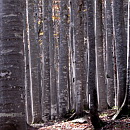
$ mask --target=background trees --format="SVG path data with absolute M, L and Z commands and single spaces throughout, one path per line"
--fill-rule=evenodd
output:
M 39 90 L 39 94 L 40 104 L 42 108 L 43 117 L 46 115 L 46 120 L 57 118 L 65 117 L 72 111 L 80 115 L 84 110 L 88 109 L 92 110 L 91 105 L 97 106 L 100 111 L 107 109 L 108 106 L 112 108 L 116 106 L 120 107 L 123 101 L 126 84 L 126 31 L 127 3 L 120 0 L 118 2 L 112 1 L 102 1 L 69 0 L 70 1 L 53 0 L 45 1 L 41 0 L 34 1 L 34 7 L 37 7 L 37 12 L 34 18 L 34 25 L 38 24 L 37 28 L 38 32 L 37 31 L 38 39 L 34 41 L 38 47 L 37 55 L 40 60 L 38 64 L 40 64 L 40 70 L 39 83 L 41 87 Z M 98 119 L 97 109 L 93 109 Z M 31 16 L 28 20 L 28 24 L 31 24 Z M 34 58 L 33 54 L 29 59 L 29 60 Z M 125 13 L 125 22 L 124 19 L 123 13 Z M 122 8 L 126 8 L 124 12 Z M 29 82 L 32 84 L 33 80 Z M 45 118 L 41 119 L 45 121 Z M 38 18 L 36 22 L 36 17 Z M 30 36 L 30 41 L 32 40 Z M 38 85 L 36 88 L 38 89 Z M 35 33 L 36 36 L 36 30 Z
M 126 87 L 126 69 L 129 76 L 129 50 L 126 51 L 126 37 L 127 37 L 129 43 L 129 34 L 126 34 L 130 28 L 126 28 L 127 22 L 126 18 L 128 13 L 127 8 L 128 2 L 120 0 L 105 1 L 95 0 L 68 0 L 64 1 L 60 0 L 26 0 L 26 12 L 24 9 L 24 30 L 22 27 L 22 7 L 10 10 L 12 8 L 22 3 L 17 3 L 12 0 L 13 4 L 1 0 L 1 10 L 0 18 L 1 22 L 0 26 L 1 30 L 1 53 L 1 76 L 1 98 L 4 100 L 0 100 L 2 105 L 8 96 L 2 96 L 8 89 L 6 86 L 9 82 L 12 71 L 16 72 L 15 78 L 17 84 L 23 84 L 23 68 L 20 66 L 23 66 L 22 58 L 20 53 L 23 48 L 23 46 L 18 46 L 19 41 L 22 45 L 22 31 L 24 31 L 24 42 L 25 76 L 26 107 L 27 123 L 33 123 L 45 121 L 52 119 L 67 117 L 74 113 L 78 116 L 82 115 L 84 110 L 90 110 L 92 122 L 95 124 L 95 122 L 101 122 L 98 116 L 98 110 L 102 111 L 108 108 L 108 106 L 112 108 L 116 106 L 116 107 L 120 108 L 124 100 Z M 19 86 L 21 85 L 15 85 L 11 80 L 11 85 L 8 87 L 13 94 L 14 86 Z M 8 64 L 14 63 L 17 66 L 8 70 Z M 18 91 L 18 95 L 23 93 L 23 88 L 19 87 Z M 127 76 L 127 83 L 129 82 L 129 78 Z M 18 76 L 18 72 L 22 74 Z M 127 44 L 128 49 L 129 48 L 129 44 Z M 23 113 L 25 111 L 20 109 Z M 17 98 L 21 101 L 20 97 Z M 7 3 L 7 9 L 5 6 Z M 5 80 L 9 78 L 9 81 Z M 19 82 L 17 83 L 17 78 Z

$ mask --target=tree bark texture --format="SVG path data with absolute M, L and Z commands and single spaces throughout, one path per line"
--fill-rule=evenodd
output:
M 107 80 L 106 78 L 107 86 L 107 102 L 110 107 L 116 106 L 115 105 L 115 97 L 114 82 L 114 65 L 113 50 L 113 41 L 114 43 L 113 34 L 113 27 L 112 12 L 112 8 L 111 1 L 105 0 L 105 22 L 106 26 L 105 24 L 106 28 L 106 76 Z
M 40 89 L 39 76 L 38 71 L 39 73 L 38 67 L 39 69 L 39 59 L 38 61 L 39 56 L 38 49 L 38 45 L 36 41 L 37 41 L 35 33 L 34 16 L 35 18 L 34 9 L 34 0 L 28 0 L 27 3 L 28 12 L 26 13 L 28 13 L 27 20 L 28 37 L 29 54 L 29 59 L 30 75 L 30 80 L 31 92 L 32 108 L 33 118 L 33 122 L 38 122 L 42 120 L 41 117 L 41 112 L 40 95 Z
M 123 12 L 123 1 L 121 0 L 115 1 L 117 0 L 113 0 L 113 17 L 114 23 L 115 45 L 116 62 L 117 70 L 117 106 L 120 107 L 122 105 L 124 98 L 126 83 L 126 58 L 125 49 L 126 51 L 125 44 L 126 44 L 125 33 L 124 19 Z
M 28 36 L 26 32 L 27 32 L 27 19 L 25 19 L 24 22 L 24 55 L 25 69 L 25 94 L 26 104 L 25 102 L 26 106 L 26 113 L 27 123 L 30 124 L 32 123 L 32 104 L 31 97 L 31 93 L 30 89 L 31 91 L 30 80 L 30 75 L 29 60 L 29 55 L 28 40 Z M 27 17 L 27 10 L 25 10 L 24 17 Z M 26 5 L 27 7 L 27 4 Z
M 84 64 L 83 66 L 84 60 L 84 31 L 83 26 L 84 26 L 83 22 L 82 18 L 83 20 L 83 0 L 75 0 L 73 1 L 74 7 L 74 33 L 75 45 L 75 49 L 74 47 L 75 51 L 75 90 L 76 106 L 76 113 L 79 114 L 77 115 L 82 114 L 83 108 L 83 91 L 84 83 L 83 85 L 84 74 L 83 76 L 84 70 L 83 71 L 84 67 Z
M 60 44 L 59 49 L 59 95 L 58 93 L 59 99 L 59 115 L 63 116 L 67 113 L 68 109 L 68 101 L 69 97 L 68 94 L 68 75 L 69 69 L 68 64 L 69 66 L 68 60 L 69 62 L 68 55 L 68 35 L 69 31 L 68 16 L 68 7 L 69 1 L 67 0 L 65 1 L 61 1 L 60 8 L 60 41 L 59 46 Z
M 98 115 L 98 110 L 97 112 L 98 108 L 97 98 L 96 83 L 96 58 L 95 41 L 94 24 L 94 1 L 90 0 L 87 0 L 88 17 L 88 21 L 87 26 L 89 31 L 87 32 L 88 40 L 88 57 L 89 61 L 88 63 L 89 67 L 88 72 L 88 83 L 89 101 L 89 105 L 91 121 L 95 129 L 101 127 L 101 122 Z
M 100 0 L 96 0 L 95 3 L 95 40 L 96 44 L 95 42 L 96 46 L 96 61 L 97 75 L 96 73 L 97 77 L 97 86 L 98 102 L 98 106 L 100 111 L 105 110 L 107 107 L 107 100 L 106 91 L 105 76 L 104 64 L 103 55 L 103 33 L 102 29 L 103 25 L 102 20 L 102 1 Z
M 42 119 L 46 121 L 50 119 L 51 117 L 51 110 L 50 95 L 50 65 L 49 50 L 49 29 L 48 31 L 49 25 L 49 6 L 50 2 L 49 0 L 45 1 L 47 0 L 43 0 L 43 21 L 44 19 L 43 24 L 43 34 L 44 32 L 43 37 L 43 78 L 42 93 Z
M 50 2 L 49 7 L 49 37 L 50 43 L 49 41 L 50 47 L 49 51 L 50 57 L 50 85 L 51 101 L 51 119 L 56 119 L 58 116 L 57 100 L 57 90 L 56 79 L 56 75 L 55 62 L 54 57 L 55 59 L 54 53 L 55 55 L 55 49 L 54 44 L 55 46 L 54 41 L 54 31 L 52 17 L 52 10 L 53 2 L 52 2 L 53 0 L 48 1 Z
M 24 77 L 24 56 L 23 31 L 23 15 L 25 7 L 25 1 L 23 1 L 17 0 L 19 1 L 11 0 L 0 0 L 0 129 L 3 130 L 11 129 L 15 130 L 18 129 L 22 130 L 26 130 L 26 126 L 25 105 L 25 95 L 24 90 L 25 92 Z

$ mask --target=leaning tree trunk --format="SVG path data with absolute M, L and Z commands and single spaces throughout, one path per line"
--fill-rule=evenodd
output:
M 104 66 L 103 55 L 103 33 L 102 29 L 103 25 L 102 20 L 102 2 L 100 0 L 96 0 L 95 3 L 95 24 L 96 22 L 95 29 L 95 40 L 96 44 L 95 42 L 96 46 L 96 61 L 97 75 L 96 73 L 97 77 L 97 86 L 98 102 L 99 107 L 98 105 L 98 107 L 100 111 L 106 109 L 107 107 L 107 98 L 106 93 L 107 89 L 106 91 L 105 76 Z
M 18 1 L 13 0 L 7 1 L 9 0 L 0 0 L 0 51 L 0 100 L 0 130 L 8 130 L 6 129 L 15 130 L 17 129 L 22 130 L 26 130 L 26 126 L 25 105 L 25 95 L 24 90 L 25 92 L 24 77 L 24 56 L 23 52 L 24 48 L 23 39 L 23 16 L 25 5 L 25 0 L 23 1 L 18 0 Z
M 121 107 L 122 104 L 124 99 L 126 84 L 126 51 L 125 53 L 126 49 L 125 47 L 126 43 L 125 28 L 124 22 L 123 7 L 123 1 L 121 0 L 113 0 L 113 16 L 114 26 L 115 42 L 115 50 L 116 58 L 117 74 L 117 104 L 118 108 Z

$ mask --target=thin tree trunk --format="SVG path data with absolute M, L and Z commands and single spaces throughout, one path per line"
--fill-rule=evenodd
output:
M 127 87 L 128 91 L 128 109 L 130 109 L 130 105 L 129 107 L 130 103 L 130 0 L 128 2 L 128 17 L 127 30 L 127 84 L 126 84 L 128 88 Z
M 57 92 L 56 77 L 55 63 L 54 58 L 55 58 L 54 56 L 55 52 L 54 41 L 54 31 L 53 27 L 52 14 L 52 6 L 53 8 L 52 0 L 50 0 L 49 9 L 49 24 L 50 22 L 49 27 L 49 37 L 50 43 L 49 41 L 50 45 L 50 85 L 51 101 L 51 119 L 56 119 L 58 117 L 57 102 Z
M 70 0 L 70 23 L 69 30 L 70 28 L 69 33 L 70 33 L 69 36 L 69 42 L 70 46 L 69 44 L 70 48 L 70 79 L 71 87 L 70 85 L 71 89 L 70 87 L 71 102 L 71 109 L 75 109 L 75 102 L 76 104 L 75 97 L 75 61 L 74 63 L 75 59 L 74 54 L 75 50 L 74 49 L 74 43 L 75 45 L 74 40 L 74 17 L 73 12 L 74 14 L 73 5 L 73 0 Z
M 50 95 L 50 65 L 49 50 L 49 29 L 48 31 L 49 27 L 49 8 L 50 0 L 43 0 L 43 21 L 44 19 L 43 24 L 43 34 L 44 32 L 43 37 L 43 57 L 44 55 L 43 60 L 43 79 L 42 94 L 42 119 L 45 121 L 49 120 L 51 116 L 51 110 Z
M 27 123 L 30 124 L 32 123 L 32 104 L 31 97 L 31 93 L 30 89 L 31 91 L 30 82 L 30 75 L 29 60 L 29 54 L 28 43 L 27 28 L 27 18 L 26 20 L 27 14 L 27 10 L 25 10 L 24 19 L 25 17 L 24 24 L 24 54 L 25 68 L 25 90 L 26 96 L 25 94 L 26 102 L 26 113 Z M 27 4 L 26 5 L 27 7 Z

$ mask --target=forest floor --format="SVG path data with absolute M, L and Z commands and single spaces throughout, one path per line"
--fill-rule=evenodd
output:
M 93 130 L 93 127 L 91 123 L 90 118 L 89 116 L 84 117 L 86 118 L 81 118 L 70 121 L 60 121 L 56 122 L 56 120 L 54 123 L 54 121 L 42 124 L 35 124 L 27 130 Z M 105 111 L 101 113 L 100 114 L 100 118 L 107 124 L 100 130 L 130 130 L 130 117 L 123 117 L 117 120 L 111 120 L 111 119 L 116 112 L 115 110 L 108 110 L 106 111 Z

